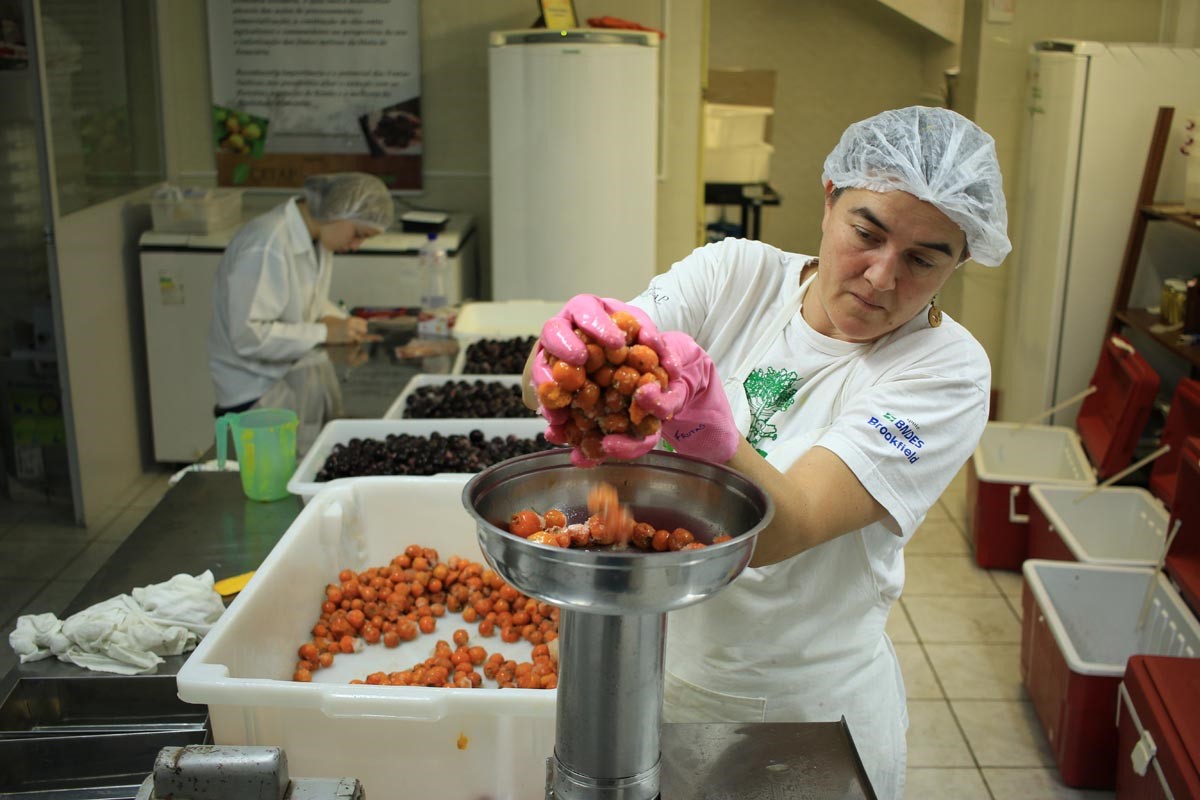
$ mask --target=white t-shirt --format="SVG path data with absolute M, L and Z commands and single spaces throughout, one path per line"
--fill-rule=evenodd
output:
M 990 369 L 985 352 L 964 328 L 945 315 L 939 328 L 930 328 L 924 313 L 874 343 L 853 345 L 815 332 L 801 316 L 801 271 L 812 259 L 751 241 L 730 239 L 698 249 L 654 281 L 633 303 L 647 312 L 661 329 L 686 331 L 713 357 L 741 431 L 775 468 L 785 471 L 814 444 L 836 453 L 891 516 L 770 567 L 746 570 L 729 588 L 702 603 L 668 616 L 666 710 L 668 720 L 719 718 L 735 721 L 825 721 L 846 716 L 879 796 L 891 796 L 903 782 L 905 702 L 897 660 L 884 631 L 888 612 L 905 582 L 902 547 L 975 448 L 988 417 Z
M 343 315 L 327 300 L 333 260 L 329 252 L 313 242 L 294 198 L 246 224 L 233 238 L 220 261 L 213 292 L 213 315 L 209 335 L 209 362 L 218 406 L 230 407 L 261 398 L 303 356 L 326 339 L 326 326 L 318 321 L 325 314 Z

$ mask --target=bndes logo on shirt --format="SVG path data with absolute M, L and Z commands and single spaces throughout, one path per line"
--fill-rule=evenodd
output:
M 877 430 L 882 437 L 905 456 L 910 463 L 916 463 L 920 457 L 917 451 L 921 450 L 925 442 L 917 435 L 916 431 L 919 426 L 907 420 L 897 418 L 894 414 L 889 412 L 882 415 L 882 419 L 871 415 L 867 423 Z

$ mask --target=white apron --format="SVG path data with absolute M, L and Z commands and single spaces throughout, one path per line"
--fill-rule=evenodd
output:
M 315 348 L 297 361 L 295 365 L 254 404 L 253 408 L 283 408 L 293 410 L 298 416 L 297 444 L 297 458 L 303 457 L 328 421 L 345 416 L 339 380 L 335 369 L 326 352 L 321 348 Z
M 902 798 L 905 768 L 906 699 L 898 661 L 884 630 L 890 603 L 881 596 L 868 561 L 869 549 L 899 547 L 899 538 L 875 526 L 842 536 L 783 562 L 759 569 L 748 569 L 727 588 L 706 602 L 669 614 L 664 712 L 666 722 L 836 721 L 844 715 L 876 793 L 882 799 Z M 724 384 L 740 431 L 746 432 L 752 417 L 742 383 L 766 356 L 797 312 L 814 275 L 793 291 L 734 374 Z M 827 428 L 816 427 L 775 447 L 766 460 L 781 471 L 788 469 Z M 839 414 L 845 397 L 839 396 L 826 422 L 826 427 Z

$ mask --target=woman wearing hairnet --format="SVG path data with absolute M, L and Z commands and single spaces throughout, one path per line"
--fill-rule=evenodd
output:
M 937 309 L 935 296 L 957 267 L 969 259 L 998 266 L 1010 250 L 1005 203 L 993 139 L 972 122 L 947 109 L 915 107 L 885 112 L 850 126 L 824 163 L 824 210 L 819 257 L 793 254 L 756 241 L 727 240 L 698 249 L 653 281 L 631 306 L 590 296 L 575 297 L 546 325 L 529 367 L 536 384 L 546 380 L 548 355 L 581 364 L 587 353 L 571 329 L 581 329 L 606 346 L 616 346 L 620 335 L 605 314 L 623 307 L 652 325 L 640 337 L 659 350 L 671 381 L 664 392 L 655 382 L 639 389 L 632 400 L 664 421 L 661 434 L 643 439 L 612 435 L 601 440 L 607 458 L 633 458 L 654 446 L 660 436 L 682 453 L 730 465 L 766 488 L 777 506 L 773 522 L 758 538 L 751 566 L 722 594 L 670 615 L 664 713 L 668 721 L 825 721 L 846 718 L 873 785 L 882 799 L 903 796 L 907 718 L 903 677 L 884 623 L 904 584 L 903 547 L 976 446 L 988 416 L 990 367 L 984 350 L 964 328 Z M 567 413 L 544 409 L 551 439 L 580 441 Z M 591 464 L 578 447 L 573 454 L 577 465 Z
M 311 176 L 304 181 L 303 194 L 246 224 L 233 238 L 221 259 L 213 292 L 214 312 L 209 335 L 209 361 L 216 392 L 216 415 L 245 410 L 254 406 L 288 407 L 300 413 L 302 429 L 306 414 L 312 419 L 315 406 L 329 403 L 329 392 L 314 391 L 323 383 L 329 384 L 329 363 L 312 352 L 318 344 L 350 344 L 366 340 L 366 321 L 344 315 L 328 298 L 333 253 L 356 251 L 363 240 L 383 232 L 394 219 L 393 202 L 384 183 L 377 177 L 356 172 Z M 326 379 L 313 381 L 313 376 L 323 374 Z

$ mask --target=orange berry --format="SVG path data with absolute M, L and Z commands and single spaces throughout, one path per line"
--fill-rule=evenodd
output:
M 524 509 L 512 515 L 509 525 L 509 532 L 515 535 L 525 538 L 542 528 L 542 523 L 536 513 L 531 509 Z
M 562 360 L 556 360 L 552 366 L 551 373 L 554 380 L 562 389 L 568 392 L 574 392 L 582 386 L 586 378 L 584 367 L 579 365 L 574 365 Z

